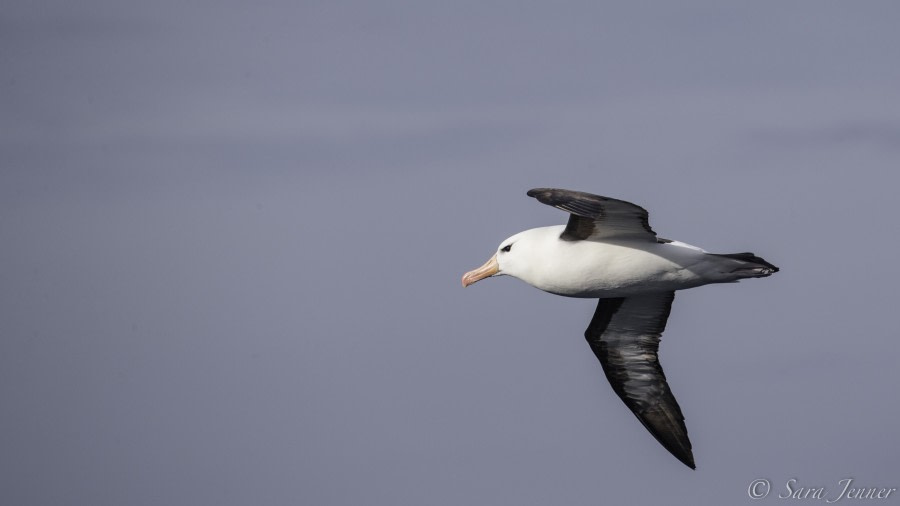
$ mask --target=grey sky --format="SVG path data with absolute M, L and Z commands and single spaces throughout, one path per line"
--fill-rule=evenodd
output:
M 395 2 L 7 2 L 0 17 L 0 448 L 0 503 L 20 505 L 352 505 L 743 504 L 752 479 L 769 478 L 780 494 L 789 478 L 839 491 L 838 479 L 852 476 L 862 485 L 900 487 L 898 381 L 896 192 L 900 162 L 900 6 L 892 2 L 757 2 L 731 8 L 716 2 L 647 3 Z M 565 222 L 565 215 L 524 196 L 534 186 L 561 186 L 629 200 L 648 208 L 656 232 L 718 252 L 754 251 L 783 269 L 771 278 L 679 292 L 661 347 L 661 361 L 687 419 L 698 469 L 690 472 L 659 446 L 616 397 L 582 337 L 595 303 L 550 296 L 510 278 L 492 279 L 463 290 L 459 276 L 487 259 L 502 239 L 526 228 Z

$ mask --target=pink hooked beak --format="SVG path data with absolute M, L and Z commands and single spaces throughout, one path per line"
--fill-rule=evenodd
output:
M 462 278 L 462 284 L 464 288 L 480 280 L 494 275 L 499 272 L 499 265 L 497 261 L 496 254 L 494 254 L 484 265 L 474 270 L 465 273 Z

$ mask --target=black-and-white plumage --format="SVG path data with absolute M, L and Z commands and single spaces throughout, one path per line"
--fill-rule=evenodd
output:
M 464 274 L 462 282 L 465 287 L 486 277 L 508 274 L 550 293 L 567 296 L 599 299 L 595 313 L 585 333 L 585 338 L 599 360 L 612 388 L 653 436 L 682 463 L 695 468 L 692 449 L 681 410 L 670 389 L 658 359 L 658 348 L 674 298 L 674 291 L 713 283 L 733 282 L 744 278 L 769 276 L 779 269 L 751 253 L 714 254 L 684 243 L 658 238 L 650 226 L 646 209 L 628 202 L 570 190 L 540 188 L 527 192 L 541 202 L 571 213 L 567 225 L 532 229 L 517 234 L 502 242 L 494 256 L 484 266 Z
M 665 375 L 658 359 L 658 348 L 674 298 L 674 292 L 660 292 L 621 298 L 600 299 L 593 318 L 585 333 L 585 338 L 599 360 L 613 389 L 654 437 L 679 460 L 690 467 L 695 468 L 691 445 L 680 408 L 667 383 Z
M 544 203 L 570 213 L 569 221 L 561 238 L 565 240 L 602 240 L 611 238 L 656 241 L 656 233 L 650 228 L 648 212 L 644 208 L 625 201 L 585 193 L 565 190 L 541 188 L 531 190 L 526 194 Z

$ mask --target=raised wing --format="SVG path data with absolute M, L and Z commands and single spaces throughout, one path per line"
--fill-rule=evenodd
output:
M 587 341 L 598 358 L 613 389 L 648 430 L 663 446 L 684 464 L 694 469 L 695 465 L 682 412 L 667 383 L 666 378 L 658 359 L 659 341 L 664 330 L 675 292 L 662 292 L 624 298 L 600 299 L 592 320 L 585 333 Z
M 656 234 L 649 225 L 648 212 L 640 206 L 624 201 L 595 195 L 588 193 L 561 189 L 537 188 L 527 192 L 528 196 L 534 197 L 543 203 L 571 213 L 566 229 L 560 237 L 564 240 L 601 240 L 614 238 L 618 239 L 645 240 L 651 242 L 657 242 Z

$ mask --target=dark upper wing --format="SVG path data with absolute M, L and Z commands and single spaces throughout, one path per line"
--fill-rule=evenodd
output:
M 664 330 L 674 296 L 674 291 L 622 298 L 600 299 L 592 320 L 585 333 L 585 337 L 598 358 L 613 389 L 655 438 L 679 460 L 693 469 L 695 465 L 683 415 L 667 383 L 657 355 L 660 338 Z
M 538 188 L 527 192 L 528 196 L 537 198 L 540 202 L 571 213 L 567 226 L 561 238 L 565 240 L 581 240 L 617 238 L 624 238 L 656 242 L 656 235 L 649 225 L 647 211 L 641 207 L 625 201 L 595 195 L 587 193 L 560 189 Z

